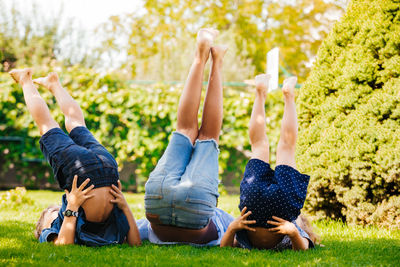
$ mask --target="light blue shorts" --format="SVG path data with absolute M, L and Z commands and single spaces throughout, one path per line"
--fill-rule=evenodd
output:
M 218 195 L 218 156 L 219 152 L 218 145 L 215 140 L 196 140 L 194 147 L 189 138 L 178 132 L 174 132 L 165 152 L 152 172 L 145 186 L 145 203 L 146 213 L 158 215 L 162 224 L 171 225 L 187 228 L 198 229 L 204 228 L 214 214 L 217 202 Z

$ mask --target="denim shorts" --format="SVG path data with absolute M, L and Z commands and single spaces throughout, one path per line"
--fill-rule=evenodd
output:
M 64 189 L 71 190 L 72 183 L 74 175 L 78 175 L 78 186 L 89 177 L 91 182 L 86 186 L 93 184 L 95 188 L 107 186 L 114 184 L 116 185 L 119 178 L 118 170 L 118 166 L 114 158 L 94 137 L 86 127 L 79 126 L 74 128 L 69 135 L 59 128 L 54 128 L 45 133 L 41 138 L 39 142 L 44 156 L 51 166 L 55 176 L 59 184 L 60 188 Z
M 218 157 L 219 151 L 218 146 L 215 140 L 196 140 L 194 147 L 189 138 L 178 132 L 174 132 L 165 152 L 152 172 L 145 186 L 145 203 L 146 213 L 158 215 L 162 224 L 194 229 L 200 229 L 205 227 L 215 212 L 218 195 Z

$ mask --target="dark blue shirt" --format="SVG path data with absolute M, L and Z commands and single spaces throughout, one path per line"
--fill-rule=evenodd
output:
M 130 228 L 126 217 L 122 211 L 115 205 L 109 217 L 105 222 L 99 223 L 88 222 L 83 209 L 79 208 L 79 213 L 76 224 L 75 241 L 74 243 L 89 246 L 101 246 L 113 244 L 121 244 L 124 242 Z M 57 237 L 62 225 L 64 217 L 63 212 L 67 209 L 67 201 L 65 193 L 62 198 L 62 206 L 58 214 L 58 216 L 52 223 L 50 228 L 43 229 L 39 239 L 40 242 L 52 242 Z

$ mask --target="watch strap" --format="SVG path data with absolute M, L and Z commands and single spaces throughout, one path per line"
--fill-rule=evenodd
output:
M 79 214 L 78 211 L 73 211 L 69 209 L 68 209 L 64 211 L 63 215 L 67 217 L 72 217 L 70 216 L 78 217 Z

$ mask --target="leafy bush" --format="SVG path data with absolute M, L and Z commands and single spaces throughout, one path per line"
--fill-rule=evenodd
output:
M 24 204 L 33 204 L 33 200 L 30 198 L 26 196 L 26 189 L 23 187 L 17 187 L 14 189 L 12 189 L 0 195 L 0 207 L 9 208 L 15 208 L 20 206 Z
M 183 85 L 173 86 L 160 84 L 152 86 L 139 86 L 128 83 L 115 74 L 100 75 L 92 70 L 75 66 L 60 71 L 60 77 L 63 84 L 80 105 L 84 113 L 87 126 L 98 140 L 115 156 L 121 168 L 125 162 L 135 165 L 134 181 L 125 181 L 129 183 L 138 182 L 139 186 L 143 184 L 152 170 L 168 144 L 168 139 L 175 127 L 177 105 Z M 246 155 L 250 147 L 248 137 L 248 125 L 254 96 L 252 92 L 230 88 L 224 88 L 224 119 L 220 146 L 221 150 L 220 159 L 220 172 L 224 184 L 232 188 L 239 185 L 247 159 Z M 25 157 L 43 158 L 40 151 L 38 143 L 40 137 L 38 130 L 26 109 L 21 88 L 13 82 L 7 74 L 0 74 L 0 87 L 3 88 L 0 97 L 0 136 L 21 136 L 26 138 Z M 275 151 L 283 108 L 282 95 L 280 91 L 270 93 L 266 104 L 269 133 L 272 151 L 271 161 L 275 163 Z M 6 158 L 5 170 L 12 164 L 23 171 L 20 176 L 26 184 L 32 175 L 31 168 L 17 162 L 20 151 L 14 148 L 10 148 Z M 64 118 L 54 99 L 49 92 L 39 89 L 49 106 L 53 117 L 62 125 Z M 46 74 L 49 70 L 35 70 L 35 77 Z M 47 168 L 43 168 L 43 173 L 35 173 L 39 177 L 46 177 Z M 2 152 L 10 144 L 1 144 L 0 148 Z M 144 189 L 139 187 L 139 191 Z
M 355 0 L 350 3 L 347 12 L 335 26 L 320 48 L 314 68 L 301 91 L 298 100 L 300 129 L 298 148 L 298 162 L 301 169 L 312 176 L 306 209 L 321 216 L 341 218 L 351 222 L 366 224 L 388 220 L 400 227 L 398 216 L 376 216 L 391 205 L 399 210 L 400 204 L 397 197 L 400 193 L 400 68 L 400 1 L 396 0 Z

